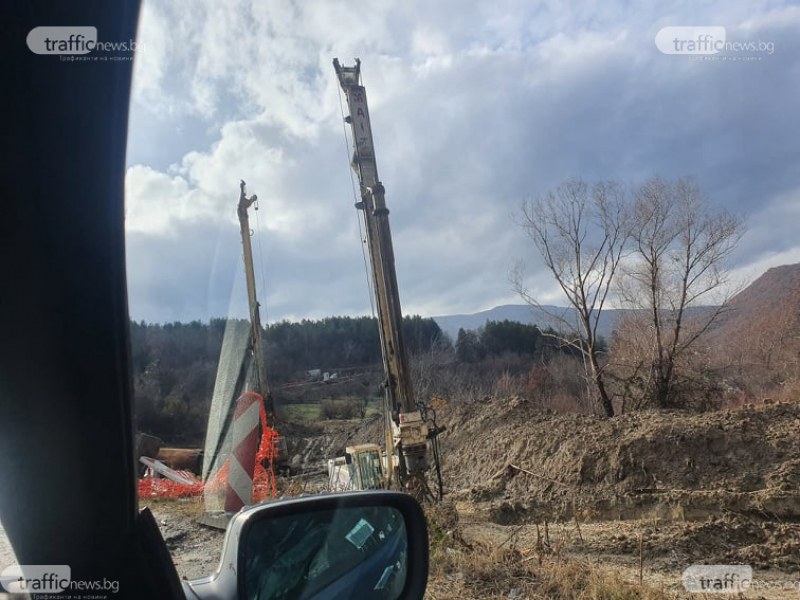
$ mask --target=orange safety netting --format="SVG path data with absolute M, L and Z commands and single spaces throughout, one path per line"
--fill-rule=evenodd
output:
M 260 414 L 262 434 L 260 444 L 256 456 L 255 470 L 253 480 L 253 491 L 252 502 L 256 503 L 277 495 L 276 482 L 274 468 L 274 463 L 279 451 L 278 440 L 279 436 L 276 430 L 268 426 L 267 417 L 263 401 L 260 405 Z
M 203 492 L 203 483 L 199 481 L 192 484 L 179 483 L 165 478 L 155 477 L 146 477 L 139 480 L 138 485 L 138 494 L 140 498 L 177 498 L 188 497 L 198 495 Z
M 253 478 L 252 503 L 257 503 L 277 495 L 277 489 L 274 468 L 274 463 L 279 451 L 278 441 L 279 435 L 276 430 L 268 426 L 266 412 L 262 401 L 260 408 L 260 416 L 262 433 L 259 447 L 256 456 L 255 472 Z M 199 480 L 190 484 L 177 482 L 166 478 L 154 477 L 146 477 L 139 480 L 138 485 L 138 494 L 140 498 L 181 498 L 201 495 L 205 490 L 212 491 L 217 490 L 227 485 L 228 474 L 230 465 L 228 459 L 209 482 L 205 484 Z M 194 478 L 193 474 L 182 470 L 180 474 L 187 478 Z

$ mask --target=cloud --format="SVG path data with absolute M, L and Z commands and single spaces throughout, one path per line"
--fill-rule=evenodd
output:
M 193 220 L 204 213 L 208 214 L 207 201 L 196 189 L 190 189 L 189 184 L 184 178 L 159 172 L 147 166 L 135 165 L 128 169 L 126 175 L 126 231 L 131 232 L 146 232 L 156 235 L 167 236 L 175 234 L 175 223 Z
M 148 0 L 143 9 L 140 37 L 148 50 L 137 58 L 129 139 L 128 212 L 131 311 L 151 318 L 207 318 L 229 309 L 231 280 L 217 281 L 208 269 L 239 269 L 235 207 L 240 177 L 261 200 L 250 220 L 266 256 L 268 314 L 275 318 L 366 312 L 369 305 L 348 164 L 351 150 L 343 139 L 338 87 L 330 62 L 335 55 L 348 64 L 359 55 L 370 104 L 379 170 L 387 191 L 402 300 L 406 311 L 433 314 L 474 311 L 514 300 L 506 275 L 515 258 L 525 257 L 532 286 L 550 301 L 558 297 L 541 264 L 510 216 L 524 197 L 543 193 L 569 178 L 616 179 L 633 185 L 655 175 L 674 177 L 693 175 L 715 204 L 745 216 L 751 227 L 734 267 L 793 255 L 798 245 L 787 225 L 799 185 L 796 105 L 800 104 L 800 44 L 794 35 L 799 9 L 775 4 L 715 3 L 689 13 L 682 2 L 664 6 L 658 13 L 613 2 L 575 10 L 555 2 L 537 5 L 509 0 L 467 6 L 462 3 L 372 3 L 367 11 L 345 2 L 196 3 L 189 7 Z M 710 22 L 726 26 L 730 39 L 774 41 L 774 54 L 747 61 L 697 61 L 659 53 L 653 39 L 662 26 Z M 180 289 L 193 289 L 196 298 L 176 299 Z M 233 231 L 225 240 L 209 232 Z M 780 235 L 768 235 L 777 221 Z

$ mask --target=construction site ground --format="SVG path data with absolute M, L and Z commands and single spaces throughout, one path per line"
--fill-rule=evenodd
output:
M 438 420 L 447 428 L 441 437 L 446 503 L 431 523 L 432 559 L 428 598 L 473 598 L 602 597 L 618 585 L 621 597 L 661 598 L 688 597 L 681 583 L 681 573 L 692 564 L 751 565 L 754 581 L 745 598 L 800 598 L 800 405 L 787 403 L 700 414 L 671 411 L 638 412 L 609 419 L 547 413 L 519 397 L 439 407 Z M 346 444 L 383 440 L 381 420 L 335 421 L 289 425 L 286 429 L 293 465 L 302 474 L 280 481 L 283 494 L 313 493 L 324 488 L 324 459 L 341 454 Z M 195 524 L 203 505 L 196 500 L 150 502 L 181 575 L 191 578 L 210 574 L 217 566 L 223 533 Z

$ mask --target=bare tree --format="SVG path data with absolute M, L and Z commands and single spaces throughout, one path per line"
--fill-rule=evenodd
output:
M 727 301 L 733 293 L 725 263 L 743 233 L 741 220 L 725 212 L 713 210 L 692 179 L 681 179 L 671 183 L 657 178 L 644 184 L 636 193 L 632 213 L 630 242 L 631 254 L 625 260 L 620 271 L 617 289 L 623 304 L 636 310 L 628 315 L 628 326 L 617 330 L 615 346 L 627 345 L 639 363 L 631 366 L 637 373 L 645 400 L 657 407 L 675 406 L 677 373 L 682 360 L 688 360 L 689 351 L 725 310 Z M 631 326 L 631 320 L 640 321 L 640 327 Z M 636 339 L 626 339 L 626 335 L 633 332 Z
M 576 322 L 571 322 L 570 315 L 546 310 L 525 286 L 522 269 L 519 265 L 512 270 L 511 278 L 513 287 L 527 303 L 547 313 L 553 321 L 560 324 L 558 337 L 564 343 L 573 347 L 583 355 L 589 376 L 598 394 L 594 401 L 596 408 L 606 416 L 613 416 L 614 409 L 607 387 L 605 370 L 601 356 L 601 345 L 597 333 L 601 312 L 608 299 L 614 277 L 620 265 L 628 234 L 626 223 L 625 195 L 620 185 L 613 183 L 597 183 L 592 186 L 578 179 L 564 183 L 540 199 L 524 201 L 520 224 L 534 243 L 546 266 L 552 274 L 577 316 Z

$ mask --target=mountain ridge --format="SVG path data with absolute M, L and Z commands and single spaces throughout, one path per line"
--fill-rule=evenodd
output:
M 535 324 L 543 328 L 550 327 L 556 328 L 560 325 L 559 320 L 551 315 L 558 315 L 569 320 L 569 315 L 574 309 L 552 305 L 543 305 L 539 307 L 535 307 L 525 304 L 507 304 L 474 313 L 468 313 L 436 316 L 432 317 L 443 331 L 449 335 L 454 342 L 457 337 L 458 330 L 462 328 L 466 330 L 475 330 L 485 325 L 487 321 L 502 321 L 506 320 L 519 322 L 527 324 Z M 626 309 L 606 309 L 601 314 L 597 333 L 609 341 L 619 316 Z
M 781 329 L 797 330 L 797 337 L 800 338 L 800 263 L 771 267 L 732 298 L 729 305 L 710 334 L 714 340 L 718 336 L 743 335 L 755 326 L 763 330 Z M 574 309 L 549 305 L 535 307 L 525 304 L 506 304 L 473 313 L 432 316 L 439 326 L 454 342 L 460 329 L 475 330 L 485 325 L 488 320 L 499 321 L 507 320 L 547 327 L 557 328 L 558 320 L 553 314 L 568 317 Z M 629 313 L 633 309 L 604 309 L 601 314 L 597 333 L 610 342 L 617 322 L 622 315 Z M 690 312 L 702 310 L 710 307 L 691 307 Z

